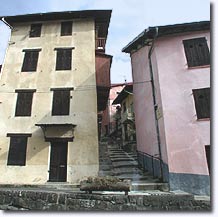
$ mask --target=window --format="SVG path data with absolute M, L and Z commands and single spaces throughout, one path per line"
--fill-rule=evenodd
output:
M 41 30 L 42 24 L 40 23 L 36 24 L 32 24 L 31 26 L 31 29 L 29 35 L 29 37 L 40 37 L 41 35 Z
M 61 36 L 65 36 L 72 35 L 72 21 L 68 21 L 66 22 L 62 22 L 61 25 Z
M 72 54 L 72 49 L 74 48 L 56 48 L 55 50 L 57 51 L 56 62 L 56 70 L 71 70 Z
M 36 71 L 37 67 L 37 65 L 39 53 L 42 50 L 40 49 L 34 49 L 32 50 L 23 50 L 23 52 L 25 52 L 24 60 L 23 63 L 21 71 L 23 72 L 27 72 Z
M 191 67 L 209 65 L 210 63 L 210 57 L 209 50 L 205 36 L 201 38 L 197 38 L 188 40 L 183 40 L 184 47 L 185 51 L 186 59 L 187 59 L 188 67 Z
M 72 88 L 62 88 L 64 89 L 57 88 L 53 88 L 51 89 L 53 92 L 53 97 L 52 112 L 52 116 L 61 115 L 69 115 L 70 105 L 70 90 L 72 90 Z
M 25 166 L 26 164 L 26 153 L 27 143 L 28 137 L 31 137 L 31 134 L 9 134 L 6 136 L 10 137 L 10 142 L 8 158 L 7 165 L 20 166 Z
M 14 92 L 18 93 L 17 98 L 16 108 L 15 112 L 15 116 L 31 116 L 32 101 L 33 95 L 33 93 L 37 90 L 17 90 Z
M 194 89 L 193 92 L 194 97 L 195 105 L 197 116 L 198 119 L 206 118 L 210 118 L 210 88 L 205 88 L 201 89 Z

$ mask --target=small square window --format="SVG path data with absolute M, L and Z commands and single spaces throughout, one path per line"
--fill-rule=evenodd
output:
M 23 135 L 16 134 L 18 135 L 12 134 L 14 135 L 7 135 L 10 136 L 10 145 L 9 149 L 7 165 L 16 166 L 25 166 L 26 164 L 26 155 L 27 143 L 28 137 L 32 136 L 31 135 L 27 135 L 21 134 Z
M 31 27 L 29 35 L 30 38 L 35 37 L 40 37 L 41 35 L 41 30 L 42 24 L 40 23 L 36 24 L 32 24 Z
M 68 21 L 66 22 L 62 22 L 61 25 L 61 36 L 65 36 L 72 35 L 72 21 Z
M 210 88 L 204 88 L 200 89 L 194 89 L 193 92 L 194 97 L 195 105 L 197 116 L 198 119 L 209 118 L 210 118 Z
M 201 66 L 210 65 L 210 57 L 209 50 L 205 36 L 201 38 L 198 38 L 186 40 L 183 40 L 183 41 L 188 67 L 192 67 Z
M 41 49 L 37 49 L 33 50 L 23 50 L 25 53 L 22 67 L 21 71 L 24 72 L 29 72 L 36 71 L 37 69 L 38 58 L 39 56 L 39 51 L 41 51 Z

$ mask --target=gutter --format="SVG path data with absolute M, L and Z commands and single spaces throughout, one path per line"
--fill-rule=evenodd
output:
M 1 21 L 5 24 L 12 30 L 13 30 L 13 27 L 3 18 L 5 17 L 1 18 Z
M 149 50 L 148 57 L 149 61 L 149 65 L 151 81 L 152 89 L 153 103 L 155 118 L 155 124 L 157 135 L 158 147 L 160 162 L 160 167 L 161 177 L 163 181 L 163 164 L 161 148 L 160 133 L 159 124 L 157 114 L 157 110 L 158 106 L 156 98 L 155 89 L 154 81 L 153 68 L 151 58 L 152 52 L 154 48 L 154 43 L 158 36 L 158 27 L 155 27 L 155 34 L 152 41 L 152 44 Z M 150 30 L 152 29 L 148 29 L 148 33 Z

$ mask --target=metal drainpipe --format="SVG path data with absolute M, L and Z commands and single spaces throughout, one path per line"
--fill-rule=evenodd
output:
M 6 21 L 5 21 L 4 17 L 0 20 L 5 24 L 12 30 L 13 30 L 13 27 Z
M 163 181 L 163 175 L 162 154 L 161 149 L 160 134 L 159 125 L 157 115 L 157 111 L 156 113 L 158 106 L 156 101 L 155 88 L 154 81 L 153 70 L 151 58 L 151 55 L 154 47 L 154 43 L 158 35 L 158 27 L 155 28 L 156 32 L 155 35 L 152 41 L 152 45 L 151 46 L 148 54 L 149 64 L 150 73 L 152 89 L 153 100 L 154 106 L 155 122 L 155 123 L 157 134 L 158 147 L 160 160 L 160 167 L 161 177 Z

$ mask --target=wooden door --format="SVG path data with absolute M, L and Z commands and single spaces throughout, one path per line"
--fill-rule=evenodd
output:
M 67 156 L 68 142 L 64 142 L 51 142 L 51 143 L 50 163 L 49 180 L 51 182 L 66 182 L 67 174 Z

